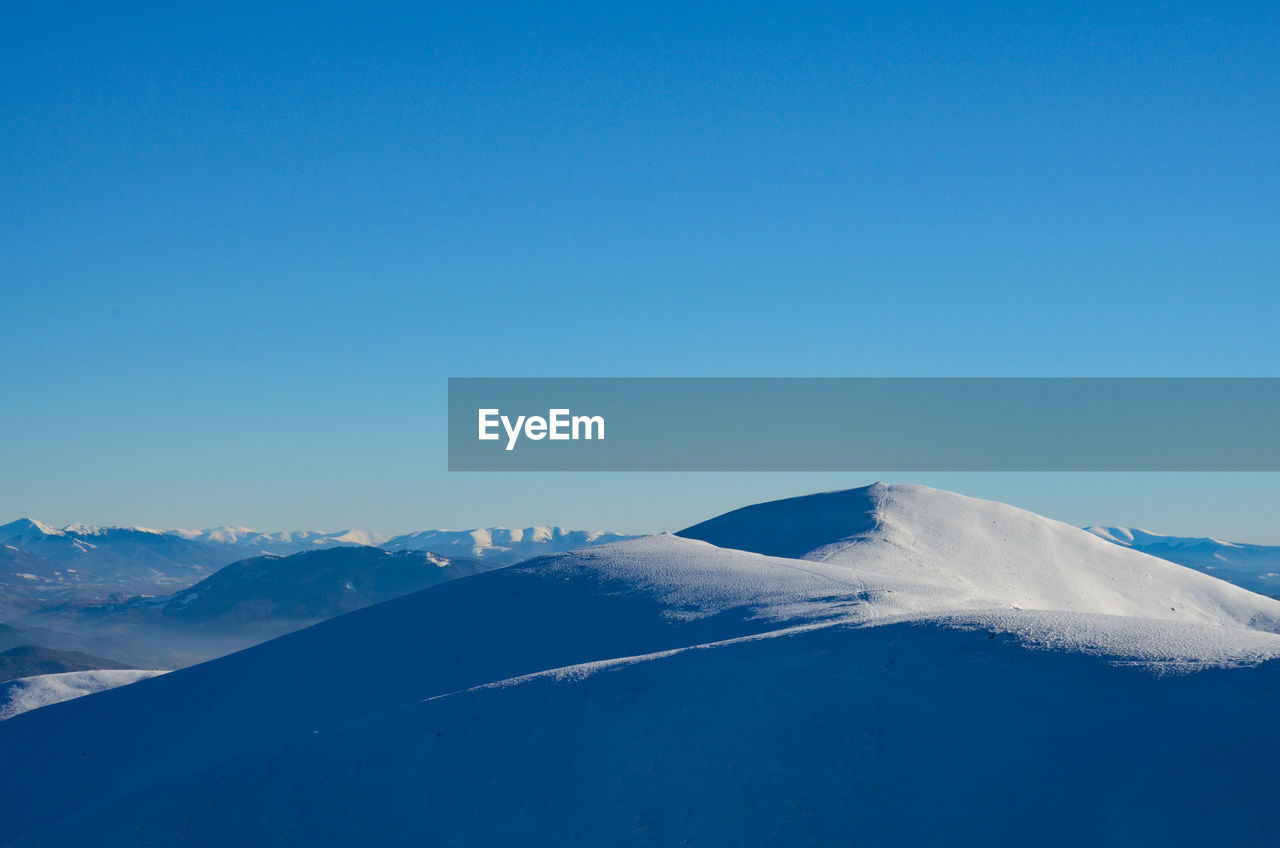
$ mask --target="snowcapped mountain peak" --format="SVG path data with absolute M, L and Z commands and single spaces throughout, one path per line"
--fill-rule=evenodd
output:
M 49 536 L 64 536 L 63 532 L 43 522 L 33 519 L 24 517 L 0 526 L 0 538 L 8 540 L 16 538 L 35 538 Z
M 388 540 L 388 536 L 361 530 L 349 529 L 324 538 L 327 542 L 332 543 L 348 544 L 370 546 L 376 546 Z
M 110 526 L 90 525 L 78 522 L 74 522 L 61 529 L 63 534 L 81 537 L 103 536 L 115 533 L 141 533 L 159 536 L 168 532 L 140 526 Z
M 1173 563 L 1114 544 L 1084 530 L 1013 507 L 918 486 L 879 485 L 753 505 L 731 512 L 681 531 L 678 535 L 733 549 L 845 568 L 859 589 L 849 615 L 864 622 L 900 619 L 965 619 L 1020 633 L 1034 640 L 1115 655 L 1223 663 L 1242 656 L 1280 656 L 1280 603 Z M 1153 623 L 1135 629 L 1134 620 Z

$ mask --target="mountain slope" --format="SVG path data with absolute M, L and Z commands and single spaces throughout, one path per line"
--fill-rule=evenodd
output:
M 491 566 L 473 560 L 444 558 L 424 551 L 389 552 L 376 547 L 338 547 L 281 557 L 267 556 L 244 560 L 227 566 L 193 586 L 169 597 L 157 610 L 168 620 L 230 625 L 274 619 L 288 621 L 324 619 L 454 579 L 490 570 Z
M 781 545 L 807 559 L 775 557 L 674 536 L 648 537 L 545 558 L 451 582 L 346 615 L 224 658 L 119 689 L 38 710 L 0 724 L 0 842 L 25 837 L 23 844 L 206 844 L 211 841 L 289 844 L 759 844 L 846 839 L 851 831 L 887 844 L 1160 844 L 1200 844 L 1227 828 L 1274 828 L 1280 817 L 1263 799 L 1270 759 L 1280 748 L 1269 717 L 1280 688 L 1276 602 L 1019 510 L 911 487 L 874 487 L 726 515 L 695 531 L 734 544 Z M 1150 668 L 1192 668 L 1225 665 L 1189 676 L 1152 675 Z M 1204 799 L 1216 816 L 1176 807 L 1179 799 Z M 1024 651 L 1023 640 L 1052 651 Z
M 133 789 L 25 839 L 23 845 L 522 845 L 664 845 L 755 846 L 861 844 L 891 846 L 1269 846 L 1280 821 L 1271 793 L 1280 741 L 1270 720 L 1280 688 L 1280 668 L 1222 669 L 1164 679 L 1071 653 L 1033 653 L 975 633 L 901 624 L 865 629 L 832 628 L 672 655 L 587 673 L 542 676 L 416 703 L 212 765 L 171 782 Z

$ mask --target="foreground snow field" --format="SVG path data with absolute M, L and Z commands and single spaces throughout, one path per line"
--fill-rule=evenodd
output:
M 1280 821 L 1272 796 L 1280 737 L 1271 718 L 1280 689 L 1280 603 L 1017 509 L 926 489 L 880 485 L 741 509 L 671 536 L 648 537 L 546 558 L 448 583 L 361 610 L 219 660 L 0 722 L 0 842 L 29 845 L 422 844 L 496 845 L 1053 844 L 1268 844 Z

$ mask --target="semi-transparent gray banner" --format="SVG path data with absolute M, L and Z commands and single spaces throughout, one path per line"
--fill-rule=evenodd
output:
M 1280 471 L 1280 378 L 1103 379 L 1087 378 L 739 378 L 454 378 L 449 380 L 449 469 L 459 471 L 980 471 Z

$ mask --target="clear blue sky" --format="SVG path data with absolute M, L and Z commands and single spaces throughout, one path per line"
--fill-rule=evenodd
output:
M 1277 475 L 451 475 L 445 472 L 444 405 L 447 376 L 1061 376 L 1280 376 L 1280 4 L 902 4 L 549 6 L 256 4 L 211 6 L 6 4 L 0 12 L 0 359 L 4 375 L 0 518 L 191 526 L 407 528 L 542 523 L 646 530 L 678 527 L 752 500 L 886 479 L 908 479 L 1011 501 L 1076 523 L 1111 522 L 1279 542 Z

